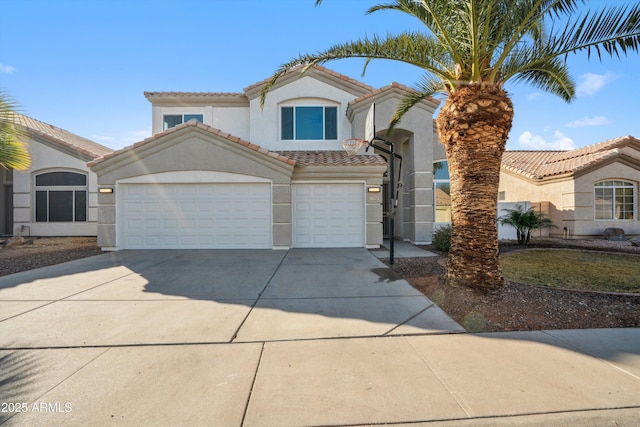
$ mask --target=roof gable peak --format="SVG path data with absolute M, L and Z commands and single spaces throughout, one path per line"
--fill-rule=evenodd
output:
M 227 141 L 244 147 L 252 150 L 256 152 L 267 156 L 291 166 L 295 166 L 296 162 L 278 153 L 267 150 L 259 146 L 227 133 L 219 129 L 206 125 L 195 120 L 190 121 L 179 125 L 159 133 L 151 137 L 119 150 L 113 152 L 97 159 L 89 163 L 90 168 L 108 160 L 131 152 L 136 149 L 147 145 L 153 142 L 166 137 L 170 135 L 184 131 L 188 129 L 198 129 L 207 133 L 214 135 Z
M 340 73 L 319 65 L 314 65 L 310 67 L 302 65 L 291 70 L 280 77 L 272 89 L 272 91 L 302 77 L 310 77 L 341 88 L 357 96 L 373 91 L 373 87 Z M 272 77 L 269 77 L 263 80 L 246 87 L 244 91 L 250 100 L 259 96 L 263 86 L 269 82 Z

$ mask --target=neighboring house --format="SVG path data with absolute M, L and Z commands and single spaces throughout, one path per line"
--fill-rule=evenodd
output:
M 377 89 L 318 65 L 301 77 L 298 70 L 283 76 L 266 98 L 264 109 L 260 108 L 260 92 L 266 80 L 247 87 L 240 93 L 146 92 L 145 96 L 152 104 L 152 137 L 88 163 L 97 176 L 99 189 L 98 243 L 103 249 L 188 248 L 379 247 L 385 237 L 391 236 L 415 243 L 430 243 L 435 219 L 434 196 L 434 161 L 444 160 L 444 151 L 434 134 L 433 113 L 438 104 L 432 100 L 425 100 L 406 114 L 391 136 L 386 136 L 386 127 L 398 103 L 410 89 L 396 83 Z M 366 115 L 372 102 L 376 104 L 377 134 L 394 143 L 396 151 L 402 158 L 398 199 L 393 233 L 389 229 L 383 195 L 389 192 L 386 161 L 372 149 L 349 158 L 342 147 L 342 140 L 364 136 Z
M 28 137 L 27 145 L 32 161 L 28 171 L 17 171 L 0 169 L 0 218 L 1 235 L 45 236 L 95 236 L 97 232 L 98 213 L 97 204 L 97 180 L 95 174 L 88 169 L 87 162 L 109 153 L 111 149 L 64 130 L 20 114 L 15 114 L 15 122 L 26 130 Z
M 569 151 L 506 151 L 503 158 L 500 182 L 500 200 L 509 202 L 530 201 L 532 206 L 543 209 L 558 228 L 548 230 L 551 236 L 576 238 L 599 237 L 607 227 L 622 228 L 627 235 L 640 235 L 639 201 L 640 165 L 640 141 L 630 135 Z

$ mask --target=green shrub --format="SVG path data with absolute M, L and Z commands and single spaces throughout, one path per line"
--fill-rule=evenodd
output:
M 518 244 L 523 245 L 527 245 L 530 240 L 532 231 L 539 229 L 556 227 L 548 217 L 544 213 L 535 211 L 533 208 L 529 208 L 526 212 L 521 205 L 516 205 L 516 209 L 506 209 L 506 214 L 499 217 L 498 220 L 502 225 L 508 225 L 516 228 Z
M 438 228 L 434 233 L 432 237 L 432 242 L 436 249 L 447 253 L 450 249 L 451 239 L 451 225 L 447 225 Z

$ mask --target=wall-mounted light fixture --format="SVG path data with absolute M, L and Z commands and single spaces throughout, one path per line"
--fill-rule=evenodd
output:
M 368 193 L 379 193 L 381 192 L 381 188 L 376 186 L 377 187 L 368 187 L 367 190 Z
M 99 188 L 99 193 L 108 194 L 110 194 L 114 192 L 114 189 L 112 188 L 103 187 Z

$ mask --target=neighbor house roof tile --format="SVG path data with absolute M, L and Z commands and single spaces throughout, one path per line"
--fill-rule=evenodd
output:
M 562 175 L 570 175 L 595 165 L 620 153 L 621 148 L 631 143 L 640 144 L 640 140 L 630 136 L 626 136 L 568 151 L 505 151 L 501 166 L 506 170 L 520 174 L 534 180 L 541 180 Z
M 39 136 L 56 144 L 94 159 L 114 151 L 107 147 L 58 127 L 43 122 L 24 115 L 15 113 L 12 118 L 14 122 L 27 130 L 30 134 Z

